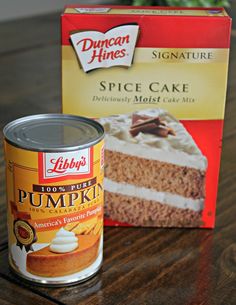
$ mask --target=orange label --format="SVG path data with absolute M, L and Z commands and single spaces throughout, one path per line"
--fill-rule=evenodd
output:
M 8 202 L 8 216 L 10 259 L 12 267 L 29 279 L 39 281 L 47 278 L 48 282 L 57 280 L 61 283 L 73 281 L 82 275 L 91 272 L 100 265 L 102 258 L 103 207 L 103 180 L 104 172 L 103 155 L 104 143 L 102 141 L 92 147 L 76 151 L 47 153 L 31 151 L 17 148 L 5 142 Z

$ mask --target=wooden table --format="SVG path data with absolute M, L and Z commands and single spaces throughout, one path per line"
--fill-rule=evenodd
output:
M 0 173 L 1 177 L 0 194 L 0 304 L 38 304 L 86 304 L 93 305 L 102 304 L 106 305 L 121 304 L 149 304 L 176 305 L 180 304 L 193 305 L 204 304 L 211 305 L 216 304 L 225 305 L 236 304 L 236 202 L 236 89 L 236 29 L 235 24 L 232 36 L 232 43 L 223 148 L 217 209 L 216 229 L 212 230 L 194 229 L 107 228 L 105 230 L 104 261 L 102 270 L 92 279 L 82 284 L 65 288 L 52 288 L 38 287 L 24 282 L 9 271 L 7 259 L 7 239 L 4 173 L 4 159 L 2 149 L 0 156 Z M 52 112 L 60 112 L 60 37 L 59 14 L 54 14 L 41 17 L 9 22 L 0 24 L 0 125 L 1 129 L 8 122 L 24 115 Z M 235 14 L 235 3 L 230 15 Z

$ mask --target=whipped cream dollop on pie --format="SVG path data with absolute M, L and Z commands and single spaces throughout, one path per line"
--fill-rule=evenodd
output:
M 75 234 L 74 232 L 68 231 L 66 230 L 62 227 L 56 234 L 56 236 L 52 241 L 49 247 L 51 252 L 58 253 L 64 253 L 71 252 L 77 248 L 78 246 L 78 239 Z

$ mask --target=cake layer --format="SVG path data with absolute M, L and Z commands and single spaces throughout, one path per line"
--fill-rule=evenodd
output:
M 135 197 L 105 191 L 105 215 L 109 218 L 116 221 L 128 223 L 135 226 L 141 226 L 170 227 L 198 227 L 202 224 L 201 217 L 202 219 L 201 212 L 195 212 L 191 210 L 187 209 L 181 209 L 170 206 L 165 204 L 161 204 L 160 202 L 151 200 L 147 200 Z
M 114 181 L 126 183 L 155 190 L 159 192 L 166 192 L 176 194 L 184 197 L 196 199 L 200 199 L 205 197 L 205 172 L 191 168 L 174 165 L 163 162 L 140 158 L 117 152 L 108 150 L 105 150 L 105 157 L 106 163 L 105 172 L 105 176 L 109 179 Z
M 199 199 L 195 199 L 187 198 L 182 196 L 176 195 L 166 192 L 159 192 L 149 189 L 142 187 L 137 187 L 130 184 L 118 183 L 106 178 L 104 180 L 104 189 L 109 192 L 113 193 L 117 193 L 121 195 L 125 195 L 142 199 L 153 201 L 157 201 L 162 204 L 167 204 L 167 205 L 182 209 L 188 209 L 197 212 L 203 210 L 204 202 L 204 198 Z
M 99 121 L 104 127 L 106 135 L 106 149 L 147 159 L 154 160 L 197 169 L 204 171 L 207 166 L 207 159 L 201 152 L 194 141 L 192 137 L 181 123 L 166 111 L 162 109 L 146 109 L 133 113 L 140 115 L 144 115 L 148 117 L 158 117 L 170 128 L 175 132 L 175 136 L 171 135 L 167 137 L 160 137 L 153 134 L 140 132 L 137 136 L 133 137 L 130 133 L 130 128 L 132 124 L 132 118 L 133 114 L 127 114 L 116 115 L 99 119 Z

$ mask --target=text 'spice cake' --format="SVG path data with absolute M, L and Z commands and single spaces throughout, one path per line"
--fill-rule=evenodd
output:
M 214 227 L 216 203 L 227 80 L 231 20 L 223 8 L 183 8 L 71 5 L 66 8 L 62 17 L 62 102 L 63 112 L 85 116 L 95 119 L 103 125 L 106 135 L 104 155 L 105 161 L 105 225 L 176 227 Z

